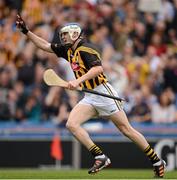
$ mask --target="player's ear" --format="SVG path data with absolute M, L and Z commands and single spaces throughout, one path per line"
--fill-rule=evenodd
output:
M 77 39 L 79 35 L 79 33 L 78 32 L 74 32 L 72 36 L 73 39 Z

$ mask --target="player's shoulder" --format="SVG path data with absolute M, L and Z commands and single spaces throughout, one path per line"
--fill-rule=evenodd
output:
M 67 48 L 63 45 L 60 43 L 51 43 L 51 47 L 54 49 L 62 49 L 65 50 L 63 49 L 67 50 Z
M 78 48 L 82 51 L 87 51 L 87 48 L 89 50 L 93 50 L 98 52 L 99 54 L 100 52 L 100 51 L 97 46 L 90 42 L 86 41 L 81 41 Z
M 51 48 L 55 54 L 59 57 L 65 57 L 63 58 L 67 59 L 67 51 L 68 49 L 64 46 L 58 43 L 51 43 Z

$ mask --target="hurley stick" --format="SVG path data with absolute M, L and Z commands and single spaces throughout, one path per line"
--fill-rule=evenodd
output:
M 56 74 L 54 70 L 50 69 L 47 69 L 44 73 L 43 78 L 45 82 L 48 86 L 58 86 L 66 88 L 68 87 L 68 82 L 62 79 Z M 115 99 L 119 101 L 125 101 L 124 99 L 114 96 L 106 94 L 92 90 L 84 88 L 79 87 L 79 88 L 75 90 L 88 93 L 90 93 L 106 97 L 113 99 Z

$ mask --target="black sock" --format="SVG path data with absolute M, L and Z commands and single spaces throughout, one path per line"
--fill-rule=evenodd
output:
M 148 146 L 144 151 L 147 156 L 151 162 L 153 164 L 154 164 L 160 161 L 160 160 L 158 156 L 151 147 L 149 144 Z
M 103 153 L 101 149 L 96 145 L 94 144 L 89 150 L 94 157 L 96 156 L 103 155 Z

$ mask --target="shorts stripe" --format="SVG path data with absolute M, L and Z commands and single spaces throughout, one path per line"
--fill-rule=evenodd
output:
M 103 85 L 107 90 L 109 94 L 114 96 L 114 95 L 109 86 L 108 85 L 103 83 Z M 119 111 L 122 110 L 120 103 L 116 100 L 114 100 Z

